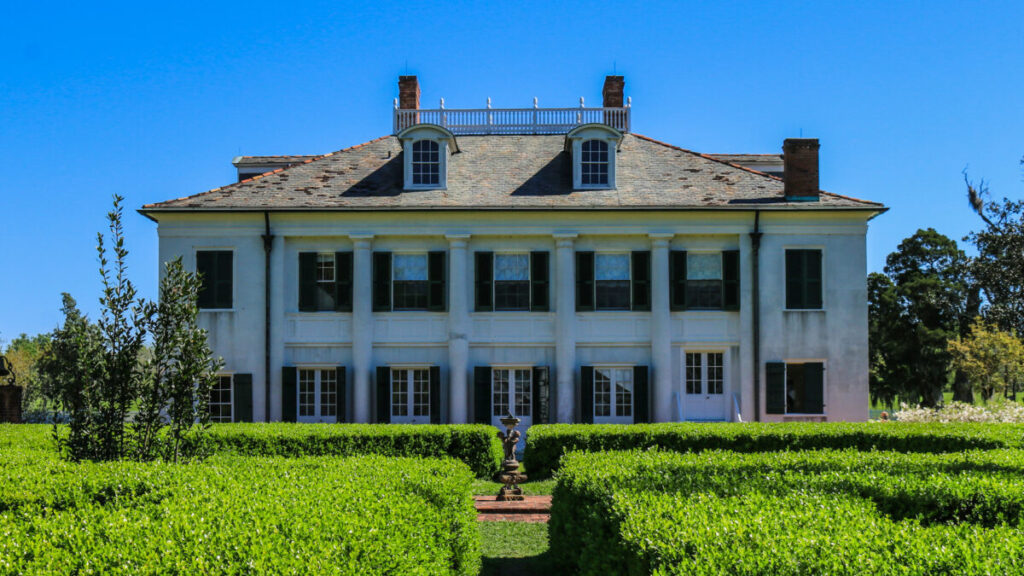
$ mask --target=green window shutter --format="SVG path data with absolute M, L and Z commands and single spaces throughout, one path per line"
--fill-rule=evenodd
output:
M 670 284 L 670 309 L 674 311 L 685 310 L 687 268 L 686 263 L 686 252 L 674 250 L 670 252 L 669 268 Z
M 804 267 L 805 273 L 805 288 L 807 308 L 814 309 L 821 309 L 823 304 L 822 291 L 822 252 L 819 250 L 807 250 L 805 253 L 805 263 Z
M 651 251 L 634 251 L 632 254 L 632 274 L 631 278 L 632 294 L 632 310 L 639 311 L 647 311 L 651 310 Z
M 823 388 L 824 382 L 824 367 L 823 363 L 804 363 L 804 412 L 811 414 L 820 414 L 824 413 L 824 392 Z
M 550 420 L 550 371 L 548 366 L 538 366 L 533 368 L 532 404 L 533 424 L 547 424 Z
M 766 399 L 765 408 L 767 414 L 785 414 L 785 409 L 786 398 L 785 389 L 785 364 L 780 362 L 770 362 L 766 364 Z
M 531 311 L 541 311 L 545 312 L 550 310 L 550 289 L 549 291 L 550 279 L 549 252 L 545 251 L 530 252 L 531 305 Z
M 216 299 L 215 308 L 228 309 L 232 308 L 233 284 L 233 252 L 229 251 L 217 251 Z
M 722 253 L 723 275 L 723 309 L 728 310 L 740 310 L 740 259 L 738 250 L 729 250 Z
M 634 411 L 633 418 L 634 423 L 645 423 L 650 422 L 649 378 L 649 370 L 648 366 L 634 366 L 633 385 L 634 385 L 633 396 L 634 403 L 633 408 Z
M 576 263 L 576 311 L 593 311 L 595 307 L 595 292 L 594 275 L 595 271 L 594 267 L 595 257 L 594 252 L 575 252 Z
M 377 423 L 390 423 L 391 408 L 390 405 L 391 372 L 389 367 L 385 366 L 377 367 L 376 389 Z
M 431 424 L 439 424 L 442 422 L 441 405 L 441 379 L 439 366 L 432 366 L 429 368 L 430 420 Z
M 335 310 L 341 312 L 352 312 L 352 307 L 353 256 L 353 252 L 337 252 L 335 255 Z
M 316 263 L 317 254 L 313 252 L 301 252 L 299 255 L 299 301 L 298 305 L 299 311 L 308 312 L 317 310 Z
M 215 308 L 214 304 L 216 299 L 214 287 L 215 279 L 214 253 L 209 251 L 198 251 L 196 254 L 196 272 L 200 275 L 201 285 L 198 295 L 198 304 L 199 308 L 204 309 Z
M 786 309 L 800 309 L 805 307 L 802 282 L 803 274 L 803 264 L 802 251 L 794 250 L 786 250 L 785 255 Z
M 492 371 L 489 366 L 476 366 L 474 369 L 474 422 L 481 424 L 491 424 L 491 389 Z
M 594 368 L 591 366 L 581 366 L 581 382 L 580 397 L 581 401 L 580 412 L 582 423 L 593 423 L 594 413 L 593 401 L 594 383 Z
M 428 304 L 427 309 L 431 311 L 442 311 L 446 310 L 446 271 L 445 260 L 446 254 L 442 251 L 433 251 L 428 253 Z
M 233 404 L 234 422 L 253 422 L 253 413 L 252 374 L 235 374 L 233 377 L 233 395 L 232 393 Z
M 282 420 L 286 422 L 295 422 L 297 419 L 297 367 L 284 366 L 282 370 Z
M 373 292 L 372 298 L 373 302 L 373 311 L 390 311 L 392 307 L 391 300 L 391 252 L 374 252 L 372 262 Z
M 475 285 L 474 289 L 475 295 L 475 311 L 493 311 L 493 252 L 475 252 Z
M 336 415 L 338 423 L 342 423 L 347 421 L 347 396 L 346 367 L 339 365 L 336 369 Z

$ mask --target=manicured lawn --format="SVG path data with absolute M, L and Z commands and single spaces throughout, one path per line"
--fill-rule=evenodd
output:
M 549 563 L 547 523 L 499 522 L 479 522 L 482 545 L 482 561 L 481 576 L 519 576 L 553 574 L 552 568 Z
M 555 484 L 555 480 L 549 478 L 544 480 L 527 482 L 520 485 L 526 494 L 532 496 L 551 495 Z M 474 495 L 497 495 L 498 491 L 502 487 L 502 483 L 481 479 L 477 479 L 473 481 L 472 490 Z

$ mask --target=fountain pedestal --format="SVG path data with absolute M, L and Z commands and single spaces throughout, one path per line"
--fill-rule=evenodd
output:
M 515 455 L 515 448 L 522 434 L 514 428 L 521 421 L 510 413 L 505 417 L 501 418 L 501 422 L 506 428 L 506 432 L 498 431 L 498 437 L 502 440 L 504 451 L 504 459 L 502 463 L 502 470 L 498 480 L 505 485 L 499 490 L 497 501 L 524 501 L 523 490 L 517 485 L 526 480 L 527 476 L 519 472 L 519 463 Z

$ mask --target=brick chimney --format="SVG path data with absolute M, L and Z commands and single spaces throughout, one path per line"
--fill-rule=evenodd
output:
M 624 105 L 624 76 L 614 76 L 608 75 L 605 80 L 602 93 L 603 97 L 603 108 L 622 108 Z
M 819 139 L 805 138 L 790 138 L 784 140 L 783 150 L 784 170 L 784 185 L 785 197 L 787 201 L 819 201 Z
M 420 88 L 418 82 L 417 76 L 399 76 L 399 109 L 419 109 L 420 97 Z

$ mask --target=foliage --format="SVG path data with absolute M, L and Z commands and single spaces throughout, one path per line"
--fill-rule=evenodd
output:
M 144 364 L 144 377 L 138 411 L 133 420 L 136 454 L 143 459 L 157 456 L 157 436 L 165 423 L 164 412 L 169 420 L 169 443 L 165 456 L 176 462 L 182 456 L 183 442 L 188 435 L 195 436 L 190 454 L 201 453 L 203 433 L 209 426 L 208 395 L 223 362 L 214 360 L 207 341 L 206 332 L 198 326 L 198 293 L 202 285 L 198 276 L 184 270 L 180 257 L 167 264 L 160 286 L 160 298 L 151 326 L 153 337 L 152 355 Z
M 465 465 L 451 460 L 432 461 L 370 456 L 348 458 L 318 457 L 295 459 L 216 456 L 200 464 L 177 465 L 155 462 L 70 463 L 53 458 L 42 460 L 34 447 L 11 449 L 6 445 L 0 455 L 0 560 L 0 573 L 75 574 L 476 574 L 480 565 L 480 541 L 470 489 L 473 475 Z M 0 426 L 0 446 L 15 426 Z
M 681 454 L 652 451 L 566 455 L 555 490 L 550 531 L 554 559 L 563 571 L 579 570 L 581 574 L 915 574 L 919 573 L 1004 574 L 1024 571 L 1024 479 L 1024 453 L 1017 449 L 942 455 L 883 452 L 832 451 L 743 454 L 724 452 Z
M 978 319 L 972 326 L 968 338 L 949 340 L 948 345 L 954 366 L 965 373 L 970 381 L 986 402 L 994 395 L 1001 392 L 1007 398 L 1016 399 L 1016 392 L 1024 380 L 1024 346 L 1017 334 L 1000 330 L 995 326 Z
M 49 333 L 38 334 L 30 337 L 26 334 L 22 333 L 8 344 L 5 349 L 0 350 L 0 354 L 4 355 L 11 363 L 17 378 L 17 384 L 23 387 L 22 403 L 25 411 L 38 410 L 43 408 L 44 399 L 41 389 L 41 381 L 38 369 L 38 362 L 51 337 Z
M 1024 405 L 1014 402 L 997 400 L 985 406 L 979 406 L 956 402 L 935 409 L 919 407 L 910 407 L 905 404 L 893 415 L 901 424 L 906 422 L 975 423 L 1013 423 L 1024 424 Z
M 888 450 L 904 452 L 939 453 L 1020 446 L 1024 440 L 1024 427 L 1010 424 L 982 427 L 964 424 L 870 422 L 866 423 L 676 423 L 613 425 L 538 425 L 530 428 L 526 446 L 524 464 L 528 475 L 535 480 L 549 476 L 558 467 L 560 456 L 569 451 L 604 451 L 657 448 L 679 452 L 696 452 L 710 450 L 727 450 L 739 452 L 801 451 L 825 449 Z
M 982 219 L 985 225 L 980 231 L 971 233 L 967 238 L 975 245 L 978 253 L 973 264 L 973 272 L 984 295 L 987 304 L 984 316 L 1004 330 L 1024 334 L 1024 200 L 1013 200 L 1005 198 L 998 202 L 992 200 L 984 180 L 975 186 L 964 174 L 971 206 Z
M 211 451 L 218 453 L 230 453 L 239 455 L 296 457 L 330 455 L 343 456 L 374 454 L 389 456 L 413 456 L 431 458 L 449 457 L 465 462 L 478 477 L 490 478 L 498 472 L 503 452 L 493 427 L 488 425 L 435 425 L 363 424 L 246 423 L 242 424 L 213 424 L 205 439 Z
M 970 261 L 952 240 L 930 228 L 916 233 L 901 242 L 897 250 L 888 256 L 884 275 L 872 274 L 869 278 L 869 341 L 871 365 L 870 380 L 872 401 L 890 405 L 897 399 L 930 406 L 940 403 L 949 377 L 950 356 L 947 347 L 947 340 L 966 334 L 970 320 L 977 316 L 981 303 L 970 273 Z M 964 379 L 960 377 L 954 391 L 956 400 L 970 401 L 970 390 L 963 385 Z
M 199 279 L 184 270 L 179 259 L 168 264 L 161 283 L 159 304 L 140 299 L 127 275 L 127 250 L 124 243 L 122 198 L 115 195 L 113 208 L 107 215 L 112 257 L 108 260 L 107 239 L 97 233 L 103 305 L 99 320 L 94 324 L 81 314 L 71 296 L 64 294 L 64 326 L 57 329 L 40 362 L 44 393 L 68 416 L 67 431 L 55 424 L 53 433 L 64 455 L 72 460 L 114 460 L 126 457 L 152 459 L 162 455 L 176 461 L 180 457 L 195 455 L 202 445 L 198 440 L 206 429 L 208 392 L 220 363 L 212 360 L 205 332 L 197 327 Z M 163 427 L 169 425 L 171 441 L 166 452 L 160 455 L 158 437 Z M 155 337 L 152 352 L 144 346 L 149 332 Z M 185 437 L 196 436 L 189 444 L 191 452 L 182 454 Z M 134 416 L 129 424 L 129 413 L 135 408 Z

